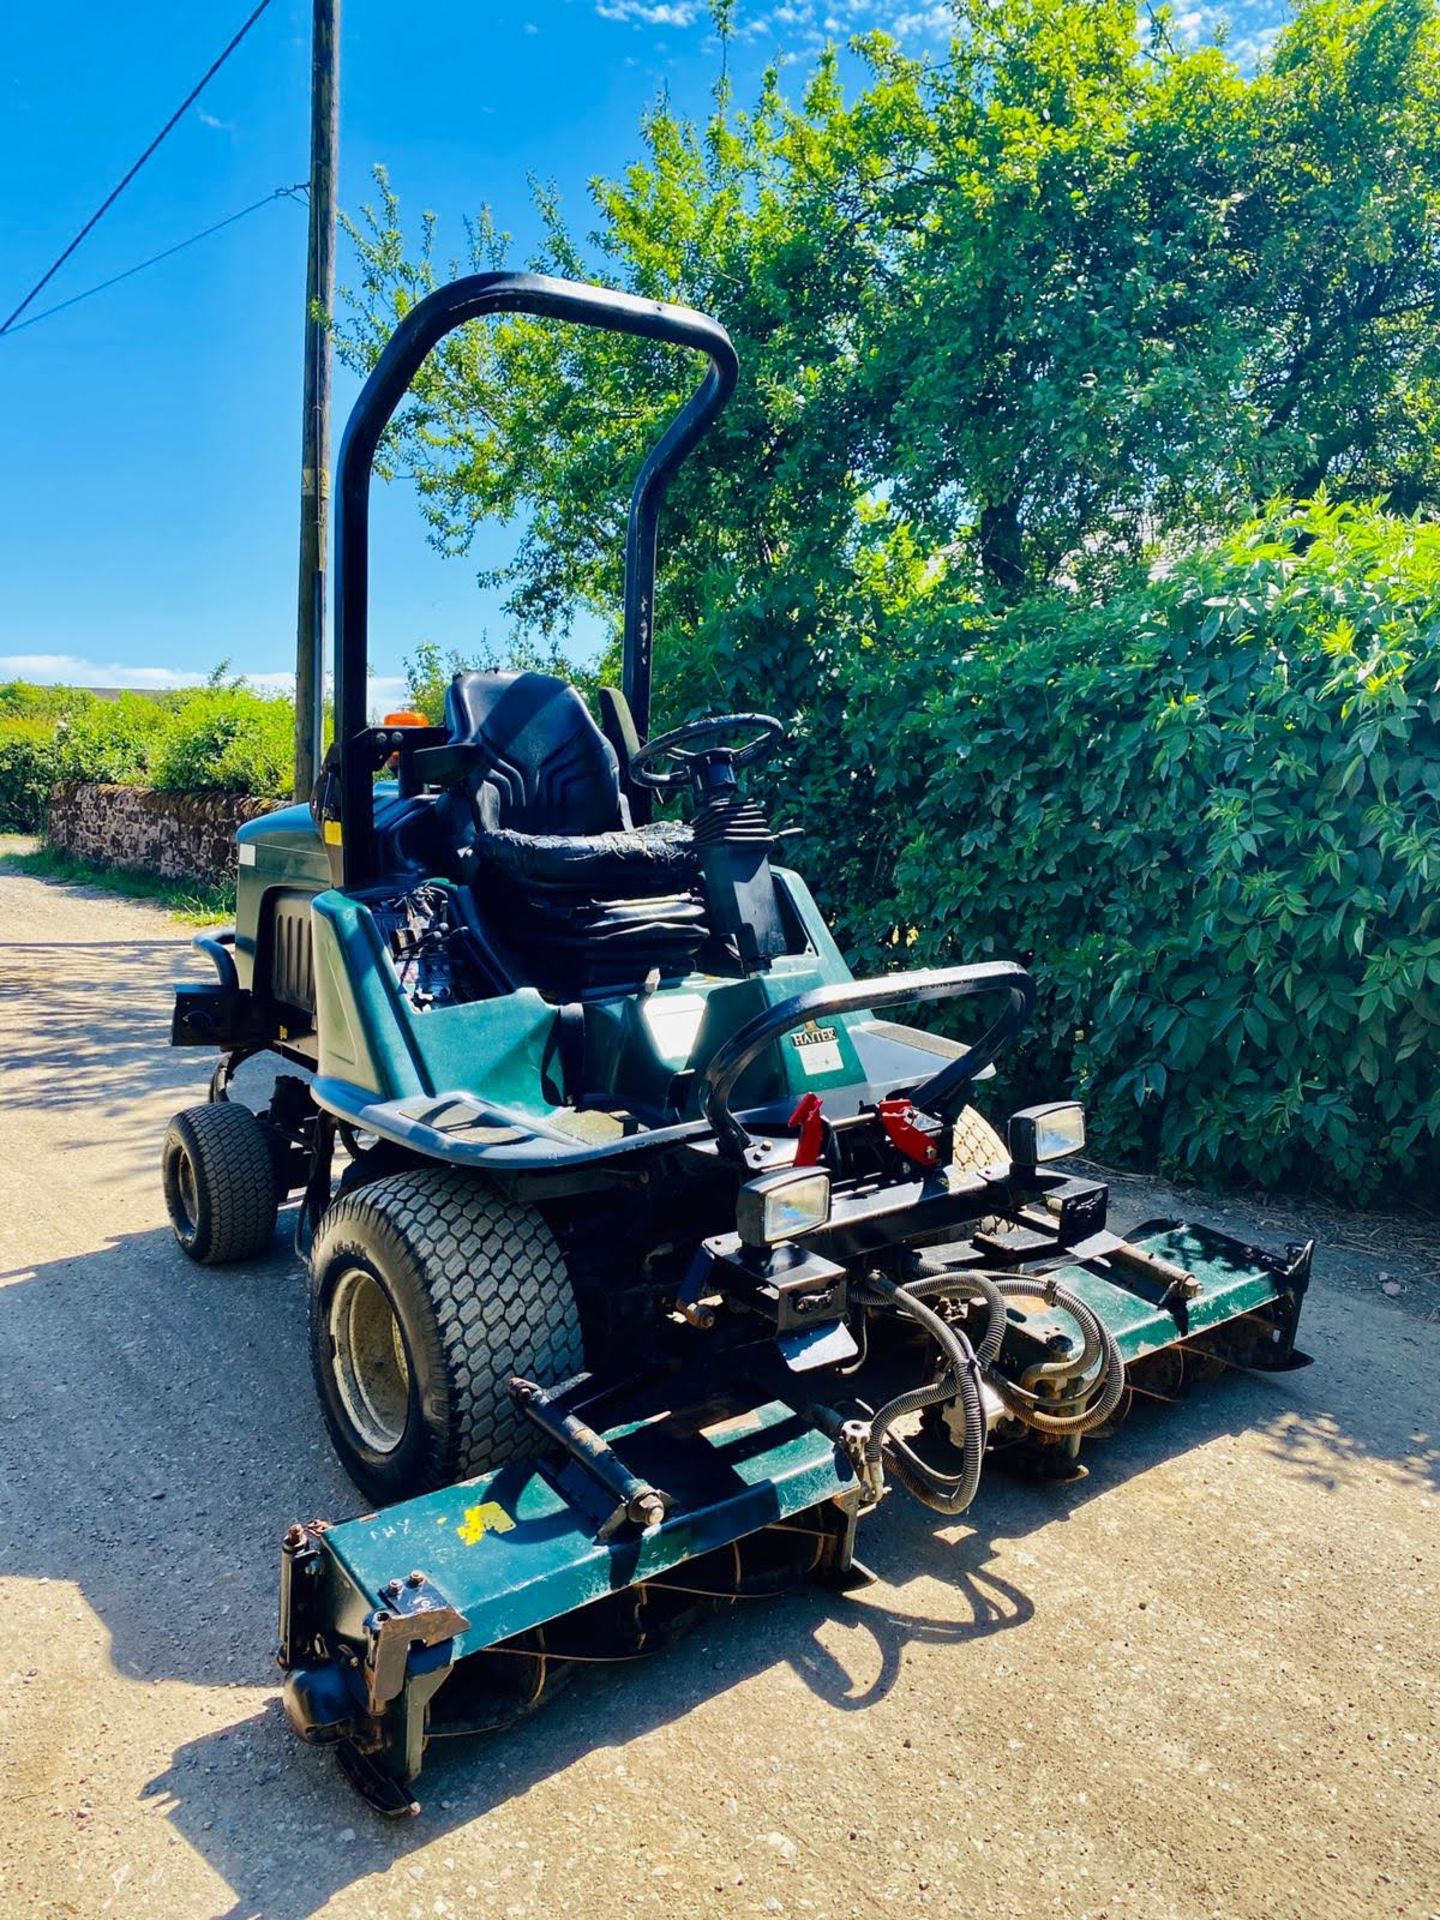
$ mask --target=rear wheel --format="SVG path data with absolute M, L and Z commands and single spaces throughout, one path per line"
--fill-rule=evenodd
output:
M 271 1144 L 264 1126 L 251 1109 L 224 1101 L 185 1109 L 169 1123 L 162 1151 L 162 1178 L 167 1209 L 177 1241 L 184 1252 L 199 1264 L 212 1265 L 255 1257 L 268 1250 L 274 1235 L 280 1198 Z
M 583 1367 L 580 1323 L 562 1253 L 548 1225 L 536 1209 L 504 1201 L 471 1175 L 437 1166 L 389 1175 L 337 1199 L 323 1220 L 311 1256 L 311 1343 L 313 1368 L 327 1425 L 346 1471 L 366 1496 L 381 1504 L 443 1486 L 516 1458 L 533 1449 L 535 1433 L 509 1395 L 508 1382 L 516 1374 L 554 1385 Z

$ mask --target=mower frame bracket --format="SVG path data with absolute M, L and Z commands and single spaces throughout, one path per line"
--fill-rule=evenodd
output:
M 402 1691 L 408 1676 L 412 1648 L 432 1649 L 466 1631 L 469 1622 L 418 1569 L 403 1579 L 392 1579 L 382 1593 L 386 1604 L 371 1611 L 365 1623 L 369 1643 L 364 1663 L 367 1704 L 372 1715 L 382 1712 Z

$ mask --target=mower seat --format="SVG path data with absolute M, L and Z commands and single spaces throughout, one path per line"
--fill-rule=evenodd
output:
M 574 688 L 546 674 L 458 672 L 447 691 L 446 718 L 452 743 L 482 748 L 468 782 L 476 829 L 470 857 L 479 906 L 499 909 L 499 932 L 521 955 L 525 971 L 542 990 L 570 993 L 636 988 L 654 967 L 670 977 L 687 971 L 709 931 L 698 891 L 699 864 L 689 826 L 671 822 L 634 827 L 622 792 L 617 757 Z

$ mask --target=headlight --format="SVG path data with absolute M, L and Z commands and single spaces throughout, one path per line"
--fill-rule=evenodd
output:
M 826 1171 L 806 1168 L 778 1170 L 743 1185 L 737 1199 L 737 1229 L 743 1243 L 755 1247 L 779 1243 L 824 1224 L 830 1214 L 830 1177 Z
M 1021 1167 L 1030 1167 L 1079 1152 L 1085 1145 L 1085 1126 L 1083 1108 L 1076 1102 L 1036 1106 L 1014 1114 L 1008 1122 L 1007 1141 L 1012 1163 Z

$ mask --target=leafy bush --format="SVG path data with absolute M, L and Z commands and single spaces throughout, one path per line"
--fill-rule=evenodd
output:
M 179 697 L 156 741 L 151 766 L 151 782 L 156 788 L 184 792 L 216 791 L 267 796 L 284 793 L 290 785 L 294 751 L 294 705 L 288 698 L 262 695 L 245 686 L 203 688 Z
M 159 743 L 173 717 L 158 701 L 136 693 L 125 693 L 112 700 L 91 700 L 61 720 L 56 733 L 57 778 L 101 783 L 144 784 Z
M 83 689 L 31 686 L 14 681 L 0 686 L 0 830 L 37 831 L 43 829 L 50 790 L 58 780 L 151 785 L 178 792 L 220 791 L 269 797 L 288 791 L 293 760 L 293 704 L 287 697 L 267 697 L 238 682 L 151 696 L 129 692 L 107 701 Z
M 97 696 L 87 689 L 13 681 L 0 683 L 0 723 L 13 719 L 39 719 L 54 722 L 75 717 L 101 704 Z
M 892 882 L 869 903 L 870 949 L 913 933 L 912 964 L 1018 954 L 1035 966 L 1043 1018 L 1024 1069 L 1037 1090 L 1084 1092 L 1104 1151 L 1128 1160 L 1273 1184 L 1312 1180 L 1354 1197 L 1401 1185 L 1432 1192 L 1440 1167 L 1440 527 L 1319 500 L 1305 510 L 1277 511 L 1102 608 L 1033 603 L 933 653 L 924 670 L 888 680 L 879 661 L 850 731 L 886 744 L 876 781 L 898 840 Z
M 18 718 L 0 717 L 0 832 L 36 832 L 43 829 L 50 793 L 56 779 L 56 735 L 53 721 L 27 715 Z

